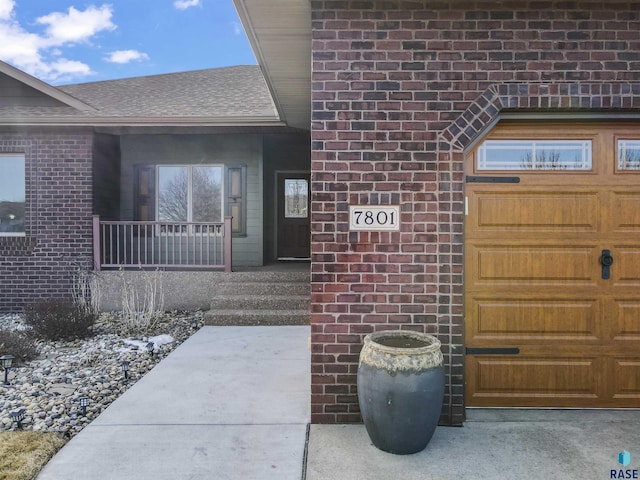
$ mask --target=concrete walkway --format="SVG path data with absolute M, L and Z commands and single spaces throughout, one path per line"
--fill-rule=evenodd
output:
M 439 427 L 427 448 L 416 455 L 398 456 L 385 453 L 373 447 L 362 425 L 312 425 L 305 453 L 306 431 L 309 420 L 310 373 L 309 326 L 271 327 L 204 327 L 147 374 L 61 450 L 39 475 L 38 480 L 180 480 L 185 479 L 232 480 L 438 480 L 469 479 L 473 480 L 610 479 L 612 470 L 632 470 L 640 468 L 640 411 L 541 410 L 468 410 L 468 420 L 463 428 Z M 618 465 L 618 453 L 624 449 L 631 453 L 630 466 Z
M 104 411 L 99 417 L 77 435 L 52 459 L 39 476 L 39 480 L 112 480 L 250 479 L 299 480 L 302 475 L 307 425 L 310 417 L 310 355 L 308 343 L 309 326 L 280 327 L 204 327 L 179 347 Z

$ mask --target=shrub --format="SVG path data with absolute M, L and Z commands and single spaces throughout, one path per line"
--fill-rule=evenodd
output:
M 161 319 L 164 311 L 164 293 L 162 281 L 162 271 L 158 270 L 151 272 L 141 270 L 140 275 L 131 276 L 121 269 L 120 274 L 122 282 L 122 326 L 127 334 L 144 334 L 153 329 L 154 324 Z
M 51 340 L 80 338 L 84 338 L 88 336 L 91 328 L 97 320 L 97 314 L 90 312 L 69 300 L 65 299 L 46 299 L 33 303 L 25 308 L 25 323 L 32 327 L 35 334 Z
M 73 288 L 72 293 L 73 299 L 73 303 L 90 313 L 98 314 L 99 310 L 100 296 L 101 296 L 100 289 L 99 276 L 95 271 L 82 268 L 81 265 L 74 263 L 75 267 L 72 273 L 73 283 Z
M 28 333 L 23 331 L 17 331 L 5 329 L 0 329 L 0 356 L 7 355 L 13 355 L 18 361 L 25 362 L 31 360 L 37 357 L 38 351 L 32 336 Z

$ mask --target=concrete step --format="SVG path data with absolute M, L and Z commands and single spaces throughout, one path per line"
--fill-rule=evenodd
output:
M 308 310 L 212 310 L 205 313 L 204 319 L 205 325 L 230 325 L 241 326 L 264 325 L 307 325 L 310 321 L 310 314 Z
M 210 310 L 308 310 L 310 305 L 310 299 L 309 295 L 241 295 L 234 294 L 232 295 L 216 295 L 211 302 Z
M 220 283 L 215 286 L 215 296 L 228 296 L 232 295 L 245 297 L 255 295 L 292 296 L 290 295 L 310 296 L 310 284 L 307 282 L 258 282 L 250 281 L 241 283 Z
M 218 278 L 216 283 L 303 283 L 310 284 L 310 275 L 309 271 L 242 271 L 226 273 Z
M 211 310 L 205 313 L 205 324 L 210 325 L 305 325 L 310 323 L 310 275 L 307 267 L 304 271 L 248 271 L 234 272 L 220 277 L 213 287 L 213 293 L 210 304 Z

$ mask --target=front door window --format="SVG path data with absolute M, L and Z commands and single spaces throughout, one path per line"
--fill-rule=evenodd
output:
M 308 181 L 305 179 L 291 179 L 287 178 L 285 181 L 285 218 L 306 218 L 308 215 Z

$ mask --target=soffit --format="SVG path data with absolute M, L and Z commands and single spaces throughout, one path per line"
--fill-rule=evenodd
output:
M 309 0 L 233 0 L 257 59 L 262 69 L 280 116 L 289 126 L 309 130 L 311 114 L 311 8 Z

